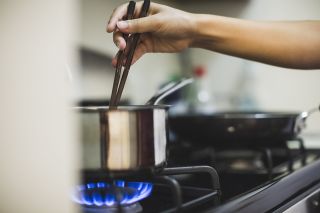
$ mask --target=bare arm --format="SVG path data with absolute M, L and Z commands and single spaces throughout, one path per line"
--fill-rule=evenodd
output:
M 139 44 L 134 57 L 134 62 L 140 58 L 143 54 L 150 52 L 178 52 L 190 47 L 202 48 L 226 54 L 257 61 L 264 63 L 291 68 L 304 69 L 320 69 L 320 21 L 290 21 L 286 22 L 274 21 L 251 21 L 212 15 L 196 14 L 189 13 L 152 2 L 149 16 L 144 18 L 127 21 L 121 21 L 126 13 L 127 5 L 123 5 L 115 9 L 114 13 L 111 17 L 106 30 L 114 33 L 114 41 L 120 49 L 124 49 L 126 45 L 121 33 L 144 33 Z M 141 8 L 142 2 L 138 2 L 137 7 Z M 114 59 L 112 64 L 116 64 L 116 59 Z
M 320 68 L 320 21 L 299 21 L 283 22 L 275 21 L 271 22 L 255 21 L 250 21 L 210 15 L 195 15 L 197 22 L 197 34 L 191 46 L 203 48 L 231 55 L 261 62 L 274 65 L 293 68 L 304 69 L 313 69 Z

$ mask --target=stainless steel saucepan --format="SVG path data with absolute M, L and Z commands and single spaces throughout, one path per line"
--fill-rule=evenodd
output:
M 110 109 L 107 107 L 77 107 L 76 109 L 80 114 L 83 125 L 83 138 L 86 142 L 84 145 L 84 169 L 105 169 L 111 171 L 134 171 L 148 169 L 154 169 L 161 168 L 165 165 L 166 161 L 167 127 L 167 112 L 168 106 L 156 105 L 161 99 L 180 88 L 192 82 L 192 79 L 185 79 L 167 86 L 148 101 L 147 105 L 133 106 L 120 106 L 116 109 Z

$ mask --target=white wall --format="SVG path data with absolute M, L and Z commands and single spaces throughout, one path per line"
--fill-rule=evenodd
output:
M 67 81 L 67 74 L 65 70 L 65 62 L 74 63 L 72 56 L 72 41 L 74 43 L 76 2 L 72 0 L 40 1 L 33 0 L 25 1 L 17 1 L 1 1 L 0 12 L 0 25 L 1 29 L 0 44 L 1 57 L 0 86 L 1 105 L 0 116 L 0 212 L 5 213 L 64 213 L 75 212 L 70 197 L 70 192 L 76 181 L 76 159 L 77 147 L 75 143 L 69 106 L 72 89 Z

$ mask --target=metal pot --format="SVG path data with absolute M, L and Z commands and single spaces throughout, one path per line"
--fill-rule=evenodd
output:
M 120 171 L 123 170 L 130 170 L 145 169 L 153 167 L 161 167 L 165 164 L 166 158 L 166 153 L 167 133 L 166 128 L 167 112 L 168 106 L 128 106 L 126 107 L 119 107 L 115 110 L 111 110 L 107 107 L 78 107 L 79 112 L 85 117 L 88 117 L 84 122 L 88 122 L 88 118 L 94 127 L 87 126 L 82 129 L 86 134 L 95 135 L 95 140 L 100 140 L 100 150 L 98 158 L 100 161 L 100 165 L 92 165 L 88 167 Z M 93 157 L 97 159 L 97 156 L 88 156 Z
M 87 141 L 83 145 L 84 169 L 89 170 L 106 170 L 110 173 L 132 172 L 146 170 L 156 171 L 164 167 L 166 163 L 166 148 L 168 135 L 167 126 L 167 114 L 168 106 L 155 105 L 163 98 L 180 88 L 192 82 L 189 78 L 173 84 L 171 83 L 161 90 L 147 102 L 147 105 L 133 106 L 120 106 L 115 109 L 109 109 L 109 107 L 76 107 L 82 120 L 82 134 L 83 141 Z

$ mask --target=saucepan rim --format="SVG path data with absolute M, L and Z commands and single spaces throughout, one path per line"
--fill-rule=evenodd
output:
M 93 112 L 100 111 L 98 112 L 105 111 L 144 111 L 158 109 L 162 109 L 167 110 L 171 106 L 167 105 L 127 105 L 125 106 L 118 106 L 117 109 L 110 109 L 109 106 L 78 106 L 72 107 L 72 109 L 82 111 Z

